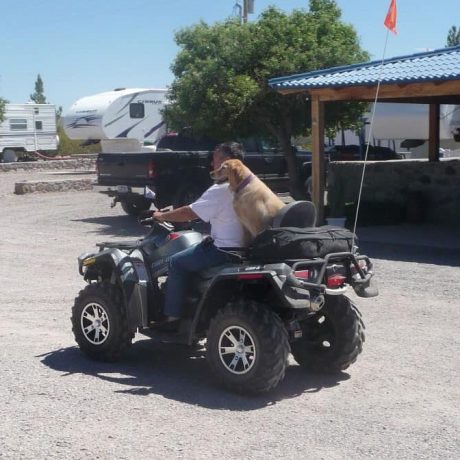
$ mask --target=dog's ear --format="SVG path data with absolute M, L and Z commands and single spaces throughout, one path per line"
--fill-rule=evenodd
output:
M 238 182 L 238 178 L 237 169 L 233 167 L 232 168 L 228 167 L 227 174 L 228 179 L 230 183 L 235 184 L 239 183 Z

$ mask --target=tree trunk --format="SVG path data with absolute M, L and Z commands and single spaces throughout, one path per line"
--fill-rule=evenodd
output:
M 306 194 L 302 183 L 300 177 L 300 168 L 297 161 L 296 157 L 295 148 L 291 146 L 290 138 L 279 138 L 283 153 L 286 159 L 289 178 L 289 185 L 290 193 L 293 198 L 297 200 L 306 198 Z
M 267 120 L 267 125 L 272 133 L 276 136 L 284 156 L 286 160 L 289 179 L 289 190 L 292 197 L 296 200 L 302 200 L 306 199 L 306 191 L 300 175 L 300 165 L 296 158 L 295 148 L 291 144 L 291 135 L 292 131 L 288 119 L 286 117 L 284 126 L 275 126 Z

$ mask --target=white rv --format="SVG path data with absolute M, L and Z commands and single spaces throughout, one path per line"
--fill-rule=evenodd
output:
M 426 158 L 428 155 L 429 107 L 425 104 L 377 103 L 373 127 L 371 135 L 370 144 L 379 145 L 392 148 L 410 158 Z M 445 156 L 460 156 L 460 105 L 440 105 L 440 146 Z M 354 132 L 346 131 L 344 136 L 345 144 L 356 144 L 360 141 Z M 365 133 L 361 133 L 362 139 L 367 141 L 369 125 L 365 125 Z M 342 137 L 339 133 L 335 140 L 337 144 L 342 143 Z M 370 122 L 371 112 L 365 114 L 365 119 Z
M 5 104 L 4 120 L 0 125 L 0 154 L 2 162 L 16 162 L 23 152 L 29 152 L 53 150 L 57 150 L 56 109 L 54 105 L 44 104 L 26 103 L 28 104 Z
M 102 153 L 131 153 L 149 151 L 164 133 L 166 129 L 161 112 L 166 102 L 166 89 L 126 89 L 122 88 L 82 98 L 76 101 L 63 116 L 63 124 L 66 134 L 72 139 L 101 141 Z
M 452 107 L 450 114 L 449 125 L 450 130 L 453 137 L 456 142 L 460 142 L 460 105 L 455 105 L 457 106 L 449 106 L 447 107 Z

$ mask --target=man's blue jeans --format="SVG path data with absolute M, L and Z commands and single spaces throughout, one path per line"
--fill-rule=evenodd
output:
M 230 260 L 228 255 L 211 244 L 207 242 L 205 243 L 200 243 L 184 250 L 172 256 L 169 263 L 169 267 L 165 303 L 164 314 L 168 316 L 181 317 L 185 301 L 190 274 L 196 272 L 212 267 L 224 264 Z

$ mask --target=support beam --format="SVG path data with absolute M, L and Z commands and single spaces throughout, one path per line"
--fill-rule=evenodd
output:
M 440 134 L 440 104 L 429 104 L 429 148 L 428 155 L 429 161 L 439 161 Z
M 430 82 L 418 83 L 396 84 L 382 84 L 379 89 L 379 101 L 387 100 L 397 100 L 407 102 L 411 100 L 418 102 L 416 100 L 425 101 L 429 98 L 446 98 L 443 100 L 452 100 L 452 98 L 457 98 L 460 93 L 460 80 L 451 80 L 443 82 Z M 377 85 L 373 83 L 367 85 L 335 87 L 311 88 L 300 88 L 279 89 L 278 91 L 283 94 L 308 93 L 313 97 L 314 94 L 318 95 L 323 102 L 334 101 L 374 101 L 375 95 Z
M 324 221 L 324 196 L 325 186 L 324 163 L 324 103 L 320 100 L 318 96 L 313 96 L 311 102 L 312 137 L 312 183 L 313 201 L 317 209 L 317 220 L 319 225 L 322 225 Z

